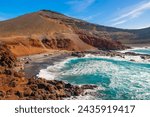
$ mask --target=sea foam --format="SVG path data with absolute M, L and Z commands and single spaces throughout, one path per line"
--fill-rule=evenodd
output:
M 92 84 L 97 85 L 103 88 L 105 90 L 97 90 L 96 92 L 102 95 L 99 97 L 93 97 L 93 95 L 88 95 L 84 98 L 91 99 L 150 99 L 150 93 L 149 95 L 150 87 L 150 65 L 149 63 L 145 63 L 139 56 L 127 56 L 123 58 L 119 57 L 120 56 L 115 57 L 111 57 L 97 56 L 89 54 L 88 53 L 85 57 L 81 58 L 70 58 L 61 62 L 57 63 L 53 66 L 49 66 L 48 68 L 40 71 L 39 76 L 48 79 L 48 80 L 53 79 L 57 79 L 69 82 L 70 83 L 78 85 L 88 84 Z M 135 59 L 135 61 L 130 61 L 130 59 Z M 84 97 L 81 96 L 77 97 L 79 98 L 79 99 Z

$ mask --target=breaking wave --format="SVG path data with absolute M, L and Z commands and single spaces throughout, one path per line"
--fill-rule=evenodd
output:
M 139 62 L 132 62 L 124 59 L 118 58 L 102 57 L 90 55 L 85 56 L 87 57 L 79 58 L 71 58 L 59 63 L 57 63 L 53 66 L 50 66 L 46 69 L 41 70 L 38 77 L 42 77 L 48 79 L 57 79 L 69 82 L 73 84 L 81 85 L 84 84 L 93 84 L 97 85 L 102 88 L 100 89 L 95 91 L 95 95 L 92 95 L 92 98 L 89 96 L 92 99 L 109 99 L 114 100 L 121 99 L 125 100 L 126 99 L 134 99 L 132 100 L 139 99 L 150 99 L 150 65 L 149 63 Z

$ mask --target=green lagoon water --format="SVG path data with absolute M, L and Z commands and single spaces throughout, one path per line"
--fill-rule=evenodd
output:
M 95 84 L 101 87 L 104 90 L 100 90 L 96 91 L 101 94 L 100 95 L 99 97 L 95 97 L 95 99 L 106 99 L 115 100 L 119 99 L 123 100 L 140 99 L 150 99 L 150 64 L 136 63 L 125 61 L 116 60 L 103 58 L 80 58 L 76 59 L 73 59 L 67 62 L 61 70 L 61 75 L 59 78 L 62 80 L 67 81 L 71 83 L 80 85 L 83 84 Z
M 56 64 L 55 66 L 51 66 L 40 73 L 43 74 L 50 77 L 55 76 L 55 78 L 61 80 L 66 81 L 70 83 L 79 85 L 86 84 L 92 84 L 96 85 L 100 87 L 101 88 L 95 92 L 100 95 L 95 95 L 94 99 L 115 100 L 150 100 L 150 63 L 131 62 L 126 60 L 110 58 L 97 57 L 91 56 L 93 57 L 75 58 L 71 58 L 67 60 L 60 64 Z

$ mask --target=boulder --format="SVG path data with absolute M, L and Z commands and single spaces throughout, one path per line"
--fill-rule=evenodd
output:
M 82 85 L 81 88 L 84 89 L 94 89 L 98 87 L 97 85 Z
M 19 91 L 16 91 L 15 94 L 17 96 L 20 98 L 23 98 L 24 96 L 23 92 Z
M 32 89 L 28 88 L 25 88 L 24 95 L 25 97 L 30 96 L 31 96 L 32 92 Z
M 84 53 L 78 52 L 73 52 L 72 51 L 71 56 L 78 57 L 84 57 L 86 55 Z
M 4 98 L 6 94 L 4 91 L 0 91 L 0 98 Z

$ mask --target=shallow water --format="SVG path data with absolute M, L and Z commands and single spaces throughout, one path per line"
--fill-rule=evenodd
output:
M 85 84 L 95 84 L 101 87 L 103 89 L 101 90 L 97 90 L 97 94 L 100 94 L 95 96 L 95 99 L 115 100 L 119 99 L 120 100 L 134 100 L 136 99 L 141 100 L 150 99 L 150 64 L 148 63 L 139 63 L 116 59 L 109 58 L 93 57 L 86 57 L 84 58 L 75 58 L 69 59 L 62 63 L 54 66 L 52 66 L 46 69 L 41 73 L 47 74 L 47 73 L 52 75 L 55 76 L 55 79 L 63 80 L 71 83 L 80 85 Z

